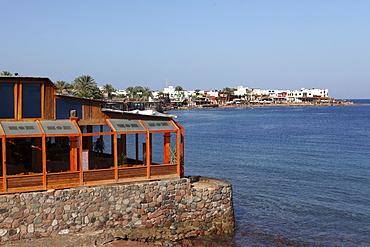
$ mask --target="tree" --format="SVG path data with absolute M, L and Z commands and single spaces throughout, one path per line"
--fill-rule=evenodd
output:
M 237 89 L 227 87 L 223 89 L 223 90 L 227 96 L 227 101 L 231 100 L 230 99 L 230 96 L 235 93 L 233 92 Z
M 158 96 L 159 98 L 163 98 L 164 97 L 164 93 L 165 92 L 162 91 L 158 92 Z
M 133 87 L 128 87 L 126 90 L 128 93 L 129 98 L 131 99 L 144 100 L 148 100 L 149 97 L 153 97 L 152 91 L 147 87 L 137 86 Z
M 13 76 L 13 74 L 12 74 L 8 71 L 2 71 L 0 74 L 0 75 L 5 76 Z
M 103 92 L 106 93 L 107 93 L 107 97 L 110 99 L 111 99 L 113 94 L 112 93 L 116 92 L 116 89 L 110 84 L 105 84 L 103 87 Z
M 243 95 L 246 97 L 247 101 L 250 101 L 251 99 L 251 91 L 247 90 L 245 94 Z
M 134 88 L 130 86 L 131 87 L 126 88 L 126 97 L 130 99 L 133 98 L 133 90 Z
M 101 90 L 98 88 L 99 87 L 95 85 L 92 89 L 91 92 L 93 100 L 94 99 L 101 99 L 103 98 L 103 94 Z
M 72 84 L 66 82 L 66 81 L 59 80 L 55 82 L 56 87 L 58 88 L 56 92 L 62 94 L 68 94 L 72 92 L 73 91 L 73 87 Z
M 102 93 L 100 89 L 98 88 L 94 78 L 88 75 L 83 75 L 74 79 L 73 86 L 74 90 L 74 94 L 75 96 L 84 98 L 101 99 L 102 97 Z
M 142 93 L 142 99 L 147 100 L 150 98 L 148 97 L 153 97 L 152 91 L 151 91 L 149 87 L 144 87 Z
M 178 97 L 181 96 L 183 97 L 184 95 L 184 91 L 182 87 L 180 86 L 176 86 L 175 88 L 175 92 L 177 92 Z
M 184 91 L 182 87 L 180 86 L 176 86 L 175 89 L 175 91 L 180 92 Z

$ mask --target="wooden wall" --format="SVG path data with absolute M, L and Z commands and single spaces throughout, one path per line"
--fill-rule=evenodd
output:
M 45 83 L 45 87 L 44 106 L 44 112 L 43 110 L 44 116 L 42 117 L 46 120 L 54 120 L 56 117 L 56 101 L 54 95 L 55 97 L 55 88 Z

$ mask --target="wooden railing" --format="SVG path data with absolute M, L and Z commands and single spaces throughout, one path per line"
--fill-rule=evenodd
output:
M 7 189 L 13 189 L 17 190 L 18 189 L 22 189 L 25 187 L 32 187 L 43 188 L 43 175 L 41 174 L 33 175 L 35 174 L 31 175 L 24 175 L 14 176 L 10 176 L 6 178 L 6 185 Z
M 71 172 L 71 171 L 42 174 L 42 173 L 27 175 L 16 175 L 0 177 L 0 194 L 5 193 L 21 192 L 43 190 L 61 188 L 67 188 L 86 185 L 103 184 L 107 184 L 142 180 L 159 179 L 168 176 L 179 176 L 177 173 L 177 164 L 159 164 L 148 166 L 140 165 L 129 167 L 121 167 L 105 169 L 99 169 L 83 171 L 82 172 L 78 171 Z
M 123 179 L 132 178 L 140 178 L 147 177 L 147 167 L 145 166 L 139 166 L 135 167 L 127 167 L 119 168 L 118 173 L 118 178 L 119 180 Z
M 97 169 L 99 170 L 94 170 L 84 171 L 83 174 L 83 182 L 86 183 L 91 183 L 100 181 L 113 180 L 115 179 L 114 174 L 114 169 Z
M 47 174 L 46 185 L 47 188 L 54 188 L 65 187 L 63 186 L 69 187 L 78 186 L 80 183 L 79 172 L 62 172 L 58 173 L 55 173 Z

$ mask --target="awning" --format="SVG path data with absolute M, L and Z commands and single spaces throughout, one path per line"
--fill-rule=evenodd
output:
M 41 124 L 42 128 L 41 130 L 39 126 L 36 121 L 14 121 L 0 122 L 4 130 L 5 136 L 16 136 L 14 137 L 21 136 L 40 136 L 44 133 L 49 136 L 66 135 L 79 135 L 79 132 L 74 123 L 68 120 L 64 121 L 37 121 Z
M 67 134 L 72 135 L 77 135 L 80 133 L 79 132 L 75 125 L 71 121 L 67 120 L 65 121 L 40 121 L 40 123 L 46 135 L 58 135 L 62 134 L 67 135 Z
M 177 130 L 177 127 L 170 121 L 166 120 L 160 121 L 162 120 L 144 120 L 141 122 L 143 122 L 149 131 L 153 131 L 170 130 Z
M 139 120 L 119 119 L 109 119 L 106 121 L 109 121 L 113 127 L 115 132 L 146 132 L 147 130 L 152 131 L 175 131 L 178 129 L 171 121 L 167 120 L 143 120 L 140 122 Z
M 33 136 L 38 135 L 42 135 L 42 133 L 38 126 L 36 122 L 28 122 L 14 121 L 11 121 L 7 122 L 1 122 L 1 124 L 4 130 L 6 136 L 26 135 Z
M 138 120 L 119 119 L 108 119 L 108 120 L 111 124 L 116 132 L 146 132 L 146 130 Z

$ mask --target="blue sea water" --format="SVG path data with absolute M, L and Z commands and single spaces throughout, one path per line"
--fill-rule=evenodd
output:
M 185 175 L 199 175 L 228 180 L 233 183 L 235 215 L 237 229 L 233 242 L 238 246 L 370 246 L 370 100 L 352 100 L 361 105 L 349 106 L 288 107 L 272 107 L 188 110 L 170 112 L 178 116 L 177 121 L 185 127 Z

